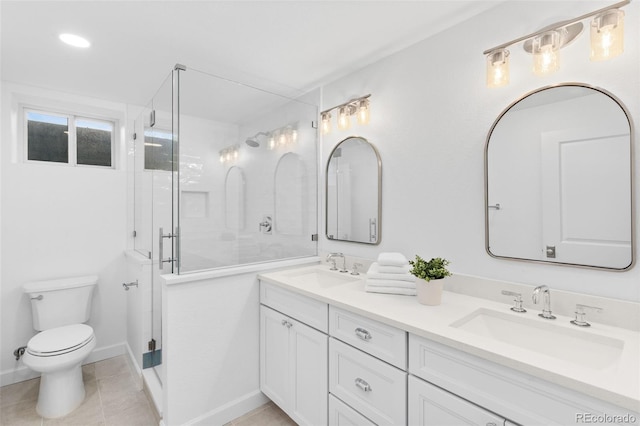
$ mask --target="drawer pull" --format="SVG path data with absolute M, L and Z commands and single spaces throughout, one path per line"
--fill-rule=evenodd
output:
M 355 334 L 361 339 L 365 341 L 367 341 L 371 340 L 372 336 L 371 335 L 366 329 L 360 328 L 356 328 L 355 330 Z
M 356 378 L 355 383 L 356 386 L 365 392 L 369 392 L 373 390 L 372 389 L 370 385 L 364 380 L 360 378 Z

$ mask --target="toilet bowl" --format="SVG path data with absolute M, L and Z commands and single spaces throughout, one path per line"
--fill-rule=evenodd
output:
M 29 340 L 23 358 L 24 365 L 41 374 L 40 386 L 36 411 L 42 416 L 48 418 L 64 417 L 78 407 L 85 398 L 85 392 L 82 374 L 82 364 L 96 346 L 96 340 L 92 327 L 83 323 L 89 319 L 93 289 L 97 282 L 97 276 L 78 277 L 29 283 L 24 285 L 24 290 L 29 296 L 31 301 L 34 329 L 41 331 Z
M 84 324 L 75 324 L 46 330 L 36 335 L 28 342 L 24 357 L 24 364 L 31 369 L 41 373 L 39 396 L 36 408 L 37 412 L 44 417 L 53 418 L 65 416 L 79 406 L 84 399 L 85 395 L 82 373 L 82 363 L 96 346 L 96 340 L 92 328 Z

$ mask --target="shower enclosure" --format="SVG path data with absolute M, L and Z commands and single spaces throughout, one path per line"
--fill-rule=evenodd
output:
M 149 103 L 135 120 L 134 153 L 135 160 L 134 183 L 134 249 L 153 261 L 151 290 L 148 296 L 149 320 L 142 333 L 149 338 L 148 351 L 143 356 L 143 368 L 155 367 L 158 378 L 162 359 L 160 274 L 185 274 L 216 268 L 231 268 L 242 265 L 316 255 L 317 213 L 316 132 L 317 100 L 312 93 L 296 99 L 272 93 L 179 65 L 175 66 Z

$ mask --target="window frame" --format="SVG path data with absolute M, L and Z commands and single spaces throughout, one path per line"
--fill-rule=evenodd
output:
M 111 117 L 98 116 L 91 114 L 86 114 L 78 112 L 64 111 L 43 107 L 27 105 L 22 105 L 21 110 L 22 128 L 23 134 L 24 162 L 28 163 L 47 164 L 57 166 L 108 169 L 116 170 L 117 148 L 118 138 L 117 134 L 118 130 L 118 119 Z M 29 141 L 28 126 L 29 120 L 26 116 L 30 113 L 34 113 L 56 117 L 66 118 L 68 125 L 68 155 L 67 162 L 47 161 L 41 160 L 29 159 Z M 77 131 L 76 122 L 79 120 L 85 120 L 110 124 L 112 126 L 110 146 L 110 151 L 111 165 L 107 166 L 91 164 L 79 164 L 77 157 Z

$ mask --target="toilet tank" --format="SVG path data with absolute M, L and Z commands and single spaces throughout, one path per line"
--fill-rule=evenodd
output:
M 94 275 L 25 283 L 22 290 L 30 297 L 34 329 L 42 331 L 61 326 L 83 323 L 89 320 L 91 308 L 92 294 L 99 277 Z

